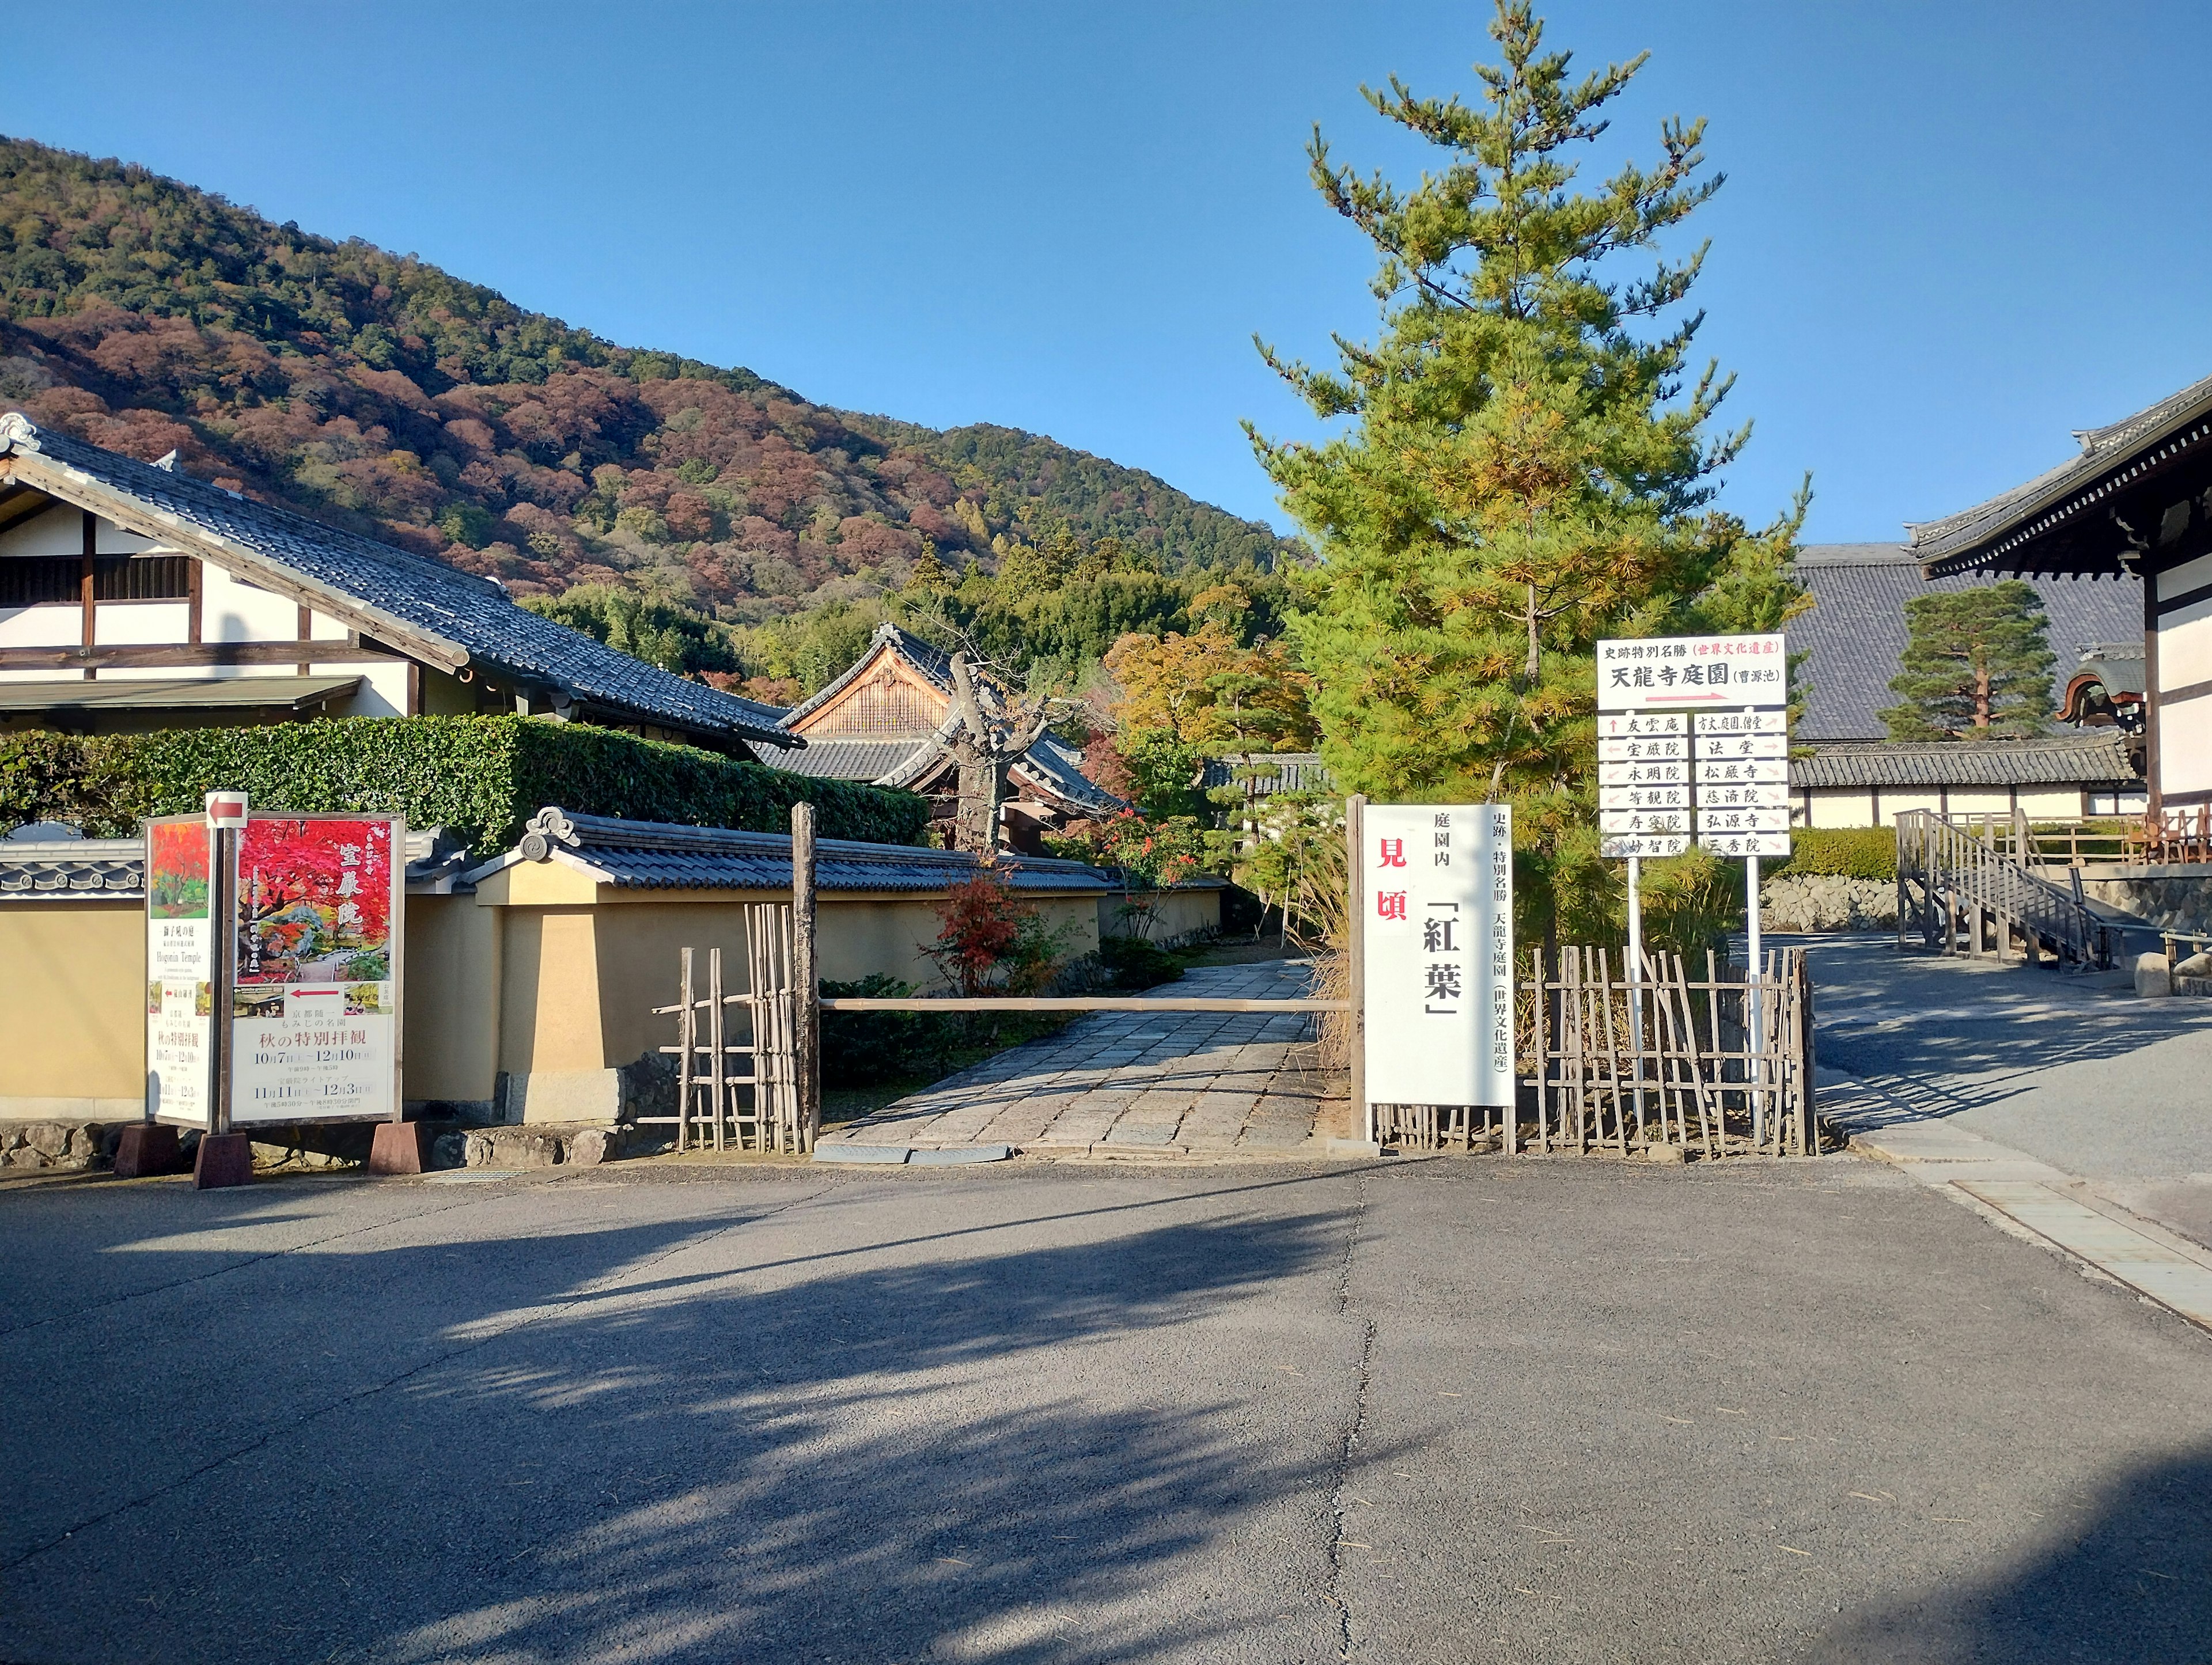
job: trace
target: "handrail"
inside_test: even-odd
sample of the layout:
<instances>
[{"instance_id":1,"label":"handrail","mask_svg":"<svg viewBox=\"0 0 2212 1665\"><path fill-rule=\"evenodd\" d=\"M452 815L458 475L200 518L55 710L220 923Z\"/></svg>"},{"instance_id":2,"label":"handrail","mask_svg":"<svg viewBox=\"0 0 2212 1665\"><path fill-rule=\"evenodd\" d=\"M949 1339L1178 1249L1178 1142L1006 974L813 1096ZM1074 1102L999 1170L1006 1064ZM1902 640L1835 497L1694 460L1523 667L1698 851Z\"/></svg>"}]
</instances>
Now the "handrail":
<instances>
[{"instance_id":1,"label":"handrail","mask_svg":"<svg viewBox=\"0 0 2212 1665\"><path fill-rule=\"evenodd\" d=\"M1995 817L1985 817L1978 832L1934 811L1905 811L1896 815L1899 940L1903 941L1912 912L1907 889L1916 881L1920 889L1919 931L1927 945L1950 951L1955 945L1955 920L1963 912L1973 920L1971 952L1980 953L1979 920L1985 915L1998 921L2001 944L2015 927L2031 946L2049 941L2060 956L2084 964L2110 964L2109 928L2076 894L2070 894L2031 871L2022 854L2033 848L2024 816L2011 816L2004 838Z\"/></svg>"}]
</instances>

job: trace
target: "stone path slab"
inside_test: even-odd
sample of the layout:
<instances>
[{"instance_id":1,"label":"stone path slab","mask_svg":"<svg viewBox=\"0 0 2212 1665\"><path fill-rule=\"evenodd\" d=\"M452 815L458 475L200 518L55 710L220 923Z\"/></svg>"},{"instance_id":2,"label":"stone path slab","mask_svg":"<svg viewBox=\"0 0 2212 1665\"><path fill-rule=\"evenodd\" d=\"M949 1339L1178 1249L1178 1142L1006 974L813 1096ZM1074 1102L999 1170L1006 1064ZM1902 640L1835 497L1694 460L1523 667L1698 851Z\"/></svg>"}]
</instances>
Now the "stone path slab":
<instances>
[{"instance_id":1,"label":"stone path slab","mask_svg":"<svg viewBox=\"0 0 2212 1665\"><path fill-rule=\"evenodd\" d=\"M924 1150L1002 1144L1042 1154L1111 1156L1297 1156L1314 1154L1342 1132L1349 1107L1342 1079L1324 1079L1316 1064L1315 1019L1307 1013L1187 1013L1103 1012L1079 1019L1056 1035L1009 1049L868 1115L822 1133L820 1145L902 1145ZM1310 963L1300 960L1195 969L1145 998L1291 999L1304 997L1310 987Z\"/></svg>"}]
</instances>

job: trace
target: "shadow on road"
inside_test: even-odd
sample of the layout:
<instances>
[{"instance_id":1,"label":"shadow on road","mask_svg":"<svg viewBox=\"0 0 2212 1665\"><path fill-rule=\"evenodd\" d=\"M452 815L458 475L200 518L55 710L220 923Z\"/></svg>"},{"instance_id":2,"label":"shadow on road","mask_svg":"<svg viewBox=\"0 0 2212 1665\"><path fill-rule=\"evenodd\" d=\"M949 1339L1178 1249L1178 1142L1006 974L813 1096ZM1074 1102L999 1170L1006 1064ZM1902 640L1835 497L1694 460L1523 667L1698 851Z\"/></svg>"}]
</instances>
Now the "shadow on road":
<instances>
[{"instance_id":1,"label":"shadow on road","mask_svg":"<svg viewBox=\"0 0 2212 1665\"><path fill-rule=\"evenodd\" d=\"M2056 1522L2048 1546L1988 1580L1923 1593L1844 1625L1807 1657L1807 1662L1886 1661L1900 1665L1971 1665L2001 1661L2009 1665L2171 1665L2207 1658L2212 1632L2212 1445L2194 1455L2143 1467L2113 1483L2094 1505Z\"/></svg>"},{"instance_id":2,"label":"shadow on road","mask_svg":"<svg viewBox=\"0 0 2212 1665\"><path fill-rule=\"evenodd\" d=\"M730 1218L293 1257L325 1326L353 1334L325 1380L256 1351L257 1327L216 1310L191 1338L218 1364L180 1397L141 1384L139 1413L184 1432L211 1384L245 1410L222 1460L195 1441L67 1541L54 1540L9 1570L0 1656L63 1660L891 1659L933 1656L1085 1661L1197 1652L1255 1619L1250 1602L1162 1597L1199 1559L1190 1551L1325 1484L1333 1439L1251 1437L1252 1419L1290 1416L1289 1382L1271 1408L1236 1351L1156 1340L1136 1382L1108 1356L1135 1337L1211 1320L1343 1255L1344 1218L1327 1210L1269 1214L1182 1223L1097 1222L1085 1241L993 1252L980 1225L919 1261L727 1252L759 1228L757 1209ZM1335 1616L1279 1553L1251 1571L1265 1611L1300 1638L1333 1634ZM204 1252L138 1248L129 1255L142 1286L178 1291L208 1268ZM11 1448L53 1435L51 1424L15 1418L0 1440L9 1491L35 1478Z\"/></svg>"}]
</instances>

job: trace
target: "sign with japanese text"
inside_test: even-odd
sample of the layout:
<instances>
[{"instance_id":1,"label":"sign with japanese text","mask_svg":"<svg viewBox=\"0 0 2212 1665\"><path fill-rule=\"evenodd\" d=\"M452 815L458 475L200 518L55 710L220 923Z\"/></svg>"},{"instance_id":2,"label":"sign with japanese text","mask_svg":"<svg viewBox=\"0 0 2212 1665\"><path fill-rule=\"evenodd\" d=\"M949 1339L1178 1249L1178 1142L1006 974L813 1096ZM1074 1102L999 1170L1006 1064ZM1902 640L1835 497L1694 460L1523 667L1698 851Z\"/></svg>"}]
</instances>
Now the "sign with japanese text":
<instances>
[{"instance_id":1,"label":"sign with japanese text","mask_svg":"<svg viewBox=\"0 0 2212 1665\"><path fill-rule=\"evenodd\" d=\"M256 816L238 836L234 948L230 1114L234 1124L391 1117L398 1107L399 927L404 910L404 823L389 816Z\"/></svg>"},{"instance_id":2,"label":"sign with japanese text","mask_svg":"<svg viewBox=\"0 0 2212 1665\"><path fill-rule=\"evenodd\" d=\"M1597 643L1597 708L1600 712L1661 711L1787 704L1784 637L1778 634L1606 640Z\"/></svg>"},{"instance_id":3,"label":"sign with japanese text","mask_svg":"<svg viewBox=\"0 0 2212 1665\"><path fill-rule=\"evenodd\" d=\"M147 1114L155 1119L198 1127L208 1126L213 1092L213 994L216 975L216 935L210 913L213 836L205 816L154 819L145 823L147 912Z\"/></svg>"},{"instance_id":4,"label":"sign with japanese text","mask_svg":"<svg viewBox=\"0 0 2212 1665\"><path fill-rule=\"evenodd\" d=\"M1369 805L1364 811L1361 896L1364 911L1364 1001L1366 1096L1376 1103L1481 1106L1511 1105L1515 1086L1511 811L1506 805Z\"/></svg>"},{"instance_id":5,"label":"sign with japanese text","mask_svg":"<svg viewBox=\"0 0 2212 1665\"><path fill-rule=\"evenodd\" d=\"M1694 840L1716 854L1731 856L1789 854L1786 641L1780 633L1754 635L1607 640L1596 645L1601 849L1607 858L1679 854Z\"/></svg>"}]
</instances>

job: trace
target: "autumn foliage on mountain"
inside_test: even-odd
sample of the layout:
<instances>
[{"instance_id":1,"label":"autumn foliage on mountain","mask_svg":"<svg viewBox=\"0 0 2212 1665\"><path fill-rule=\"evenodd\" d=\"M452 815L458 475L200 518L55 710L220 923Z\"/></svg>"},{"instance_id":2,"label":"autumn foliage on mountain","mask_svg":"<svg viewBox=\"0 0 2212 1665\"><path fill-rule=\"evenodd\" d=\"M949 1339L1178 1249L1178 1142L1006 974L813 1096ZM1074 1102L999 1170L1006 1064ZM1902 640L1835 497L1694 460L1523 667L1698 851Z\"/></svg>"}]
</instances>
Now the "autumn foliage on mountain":
<instances>
[{"instance_id":1,"label":"autumn foliage on mountain","mask_svg":"<svg viewBox=\"0 0 2212 1665\"><path fill-rule=\"evenodd\" d=\"M148 460L175 448L188 471L505 580L518 595L556 593L584 582L690 601L734 621L781 614L855 576L896 587L929 543L943 561L995 566L999 550L1060 534L1117 540L1167 570L1274 565L1285 547L1268 529L1192 500L1154 477L1016 430L982 425L944 432L821 407L748 371L614 345L408 256L316 236L138 167L0 139L0 407Z\"/></svg>"}]
</instances>

